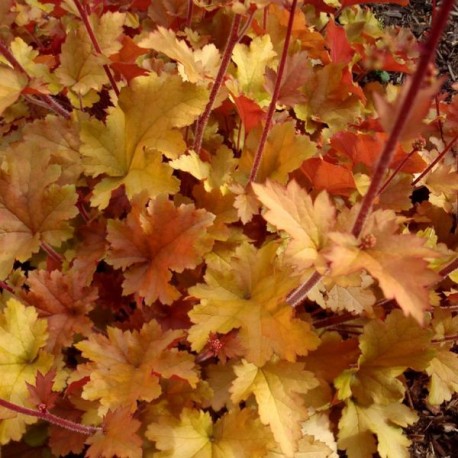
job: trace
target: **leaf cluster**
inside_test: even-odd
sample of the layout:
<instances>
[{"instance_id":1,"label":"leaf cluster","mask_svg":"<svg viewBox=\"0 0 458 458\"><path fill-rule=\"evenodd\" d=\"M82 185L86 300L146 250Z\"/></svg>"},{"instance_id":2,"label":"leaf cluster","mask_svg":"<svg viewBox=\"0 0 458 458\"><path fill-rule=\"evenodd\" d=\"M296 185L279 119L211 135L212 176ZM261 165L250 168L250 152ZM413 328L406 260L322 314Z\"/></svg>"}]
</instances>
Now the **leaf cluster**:
<instances>
[{"instance_id":1,"label":"leaf cluster","mask_svg":"<svg viewBox=\"0 0 458 458\"><path fill-rule=\"evenodd\" d=\"M269 1L133 0L3 0L0 5L0 282L0 444L6 453L54 457L76 454L90 458L186 457L337 457L340 450L350 458L407 458L410 442L404 429L418 420L418 413L405 402L408 390L407 371L428 377L427 402L437 406L457 394L458 357L452 344L458 338L456 233L458 179L454 144L458 137L458 96L440 93L442 80L432 65L423 66L421 46L407 29L384 28L360 0ZM370 79L371 74L402 73L404 85Z\"/></svg>"}]
</instances>

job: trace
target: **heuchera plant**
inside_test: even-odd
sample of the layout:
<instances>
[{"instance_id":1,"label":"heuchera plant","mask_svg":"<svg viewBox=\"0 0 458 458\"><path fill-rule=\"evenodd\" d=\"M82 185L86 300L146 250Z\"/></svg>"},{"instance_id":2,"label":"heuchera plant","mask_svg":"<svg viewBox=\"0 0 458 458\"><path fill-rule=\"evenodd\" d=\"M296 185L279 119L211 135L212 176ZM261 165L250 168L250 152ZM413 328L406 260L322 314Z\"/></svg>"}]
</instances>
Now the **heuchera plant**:
<instances>
[{"instance_id":1,"label":"heuchera plant","mask_svg":"<svg viewBox=\"0 0 458 458\"><path fill-rule=\"evenodd\" d=\"M406 403L406 371L425 374L428 403L438 406L458 392L458 356L450 350L458 336L457 297L457 166L454 145L458 137L458 95L440 93L442 82L432 62L453 1L443 0L425 42L418 43L410 31L382 26L361 0L2 0L0 7L0 111L2 118L0 148L0 445L11 456L162 457L336 457L339 449L351 458L408 457L409 440L402 429L417 422L417 412ZM402 74L402 86L385 81L391 73Z\"/></svg>"}]
</instances>

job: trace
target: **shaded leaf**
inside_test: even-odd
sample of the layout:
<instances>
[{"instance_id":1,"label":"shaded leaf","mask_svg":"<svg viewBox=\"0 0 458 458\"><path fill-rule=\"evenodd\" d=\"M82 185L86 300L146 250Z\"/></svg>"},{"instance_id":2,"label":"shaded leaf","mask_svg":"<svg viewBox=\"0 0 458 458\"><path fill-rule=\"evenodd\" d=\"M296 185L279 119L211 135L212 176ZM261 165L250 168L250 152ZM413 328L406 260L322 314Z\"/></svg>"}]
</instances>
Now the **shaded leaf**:
<instances>
[{"instance_id":1,"label":"shaded leaf","mask_svg":"<svg viewBox=\"0 0 458 458\"><path fill-rule=\"evenodd\" d=\"M99 414L103 414L109 409L128 408L132 413L136 408L138 400L150 401L157 398L161 393L160 378L181 377L194 386L198 380L195 370L192 356L187 353L172 348L177 341L184 336L182 331L162 331L158 323L154 320L144 324L140 331L122 331L116 328L109 327L107 331L108 337L98 334L93 334L87 339L75 345L90 362L78 366L78 372L73 374L75 380L89 375L90 379L84 386L82 397L88 400L100 400Z\"/></svg>"}]
</instances>

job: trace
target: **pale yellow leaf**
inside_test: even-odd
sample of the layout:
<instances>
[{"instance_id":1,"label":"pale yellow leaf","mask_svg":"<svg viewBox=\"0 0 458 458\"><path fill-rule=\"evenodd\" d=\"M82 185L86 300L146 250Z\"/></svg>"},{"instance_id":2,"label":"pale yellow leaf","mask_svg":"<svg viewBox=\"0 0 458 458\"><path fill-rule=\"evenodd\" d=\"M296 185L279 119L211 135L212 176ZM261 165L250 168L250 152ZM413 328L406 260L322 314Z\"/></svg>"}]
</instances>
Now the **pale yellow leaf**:
<instances>
[{"instance_id":1,"label":"pale yellow leaf","mask_svg":"<svg viewBox=\"0 0 458 458\"><path fill-rule=\"evenodd\" d=\"M38 371L45 375L52 366L55 357L43 350L48 337L46 320L38 318L37 313L33 307L27 307L15 299L9 299L6 306L0 315L0 368L2 376L0 383L0 398L27 407L33 407L27 404L29 393L26 383L33 384ZM0 420L0 444L4 444L12 440L19 440L24 432L26 424L35 423L35 418L10 413L10 419ZM4 418L3 409L0 416Z\"/></svg>"},{"instance_id":2,"label":"pale yellow leaf","mask_svg":"<svg viewBox=\"0 0 458 458\"><path fill-rule=\"evenodd\" d=\"M255 193L267 210L264 214L264 218L271 224L287 233L290 238L285 254L287 258L293 265L302 270L313 265L318 258L320 250L326 245L327 235L335 223L335 209L327 193L322 191L313 202L310 195L293 180L285 187L272 181L268 181L263 185L254 183L252 185Z\"/></svg>"},{"instance_id":3,"label":"pale yellow leaf","mask_svg":"<svg viewBox=\"0 0 458 458\"><path fill-rule=\"evenodd\" d=\"M244 244L239 247L230 262L230 268L219 269L208 266L205 277L206 283L197 285L189 289L190 294L200 299L200 304L195 306L189 315L194 324L189 331L189 337L193 350L198 351L202 350L212 332L225 334L234 329L239 329L238 337L246 351L244 356L249 361L261 366L275 354L289 361L295 361L297 355L303 355L317 347L319 341L308 323L294 317L294 311L285 301L286 294L297 285L297 280L288 268L284 267L276 258L276 244L269 243L257 251L252 245Z\"/></svg>"},{"instance_id":4,"label":"pale yellow leaf","mask_svg":"<svg viewBox=\"0 0 458 458\"><path fill-rule=\"evenodd\" d=\"M256 181L262 183L269 179L285 184L288 179L289 173L299 168L303 161L315 155L317 150L315 143L310 140L308 136L300 135L296 133L295 126L293 120L288 122L276 124L270 131L267 140L263 153ZM260 130L254 130L249 135L245 143L243 152L240 159L238 171L248 177L251 169L259 141L260 134Z\"/></svg>"},{"instance_id":5,"label":"pale yellow leaf","mask_svg":"<svg viewBox=\"0 0 458 458\"><path fill-rule=\"evenodd\" d=\"M220 55L218 50L214 44L205 45L202 49L194 50L183 40L178 39L172 30L159 26L157 30L151 33L136 44L141 47L153 49L166 55L178 63L178 70L184 81L195 83L203 82L207 77L211 79L215 77L219 67L220 59Z\"/></svg>"},{"instance_id":6,"label":"pale yellow leaf","mask_svg":"<svg viewBox=\"0 0 458 458\"><path fill-rule=\"evenodd\" d=\"M27 78L10 68L5 66L0 66L0 115L11 105L18 99L22 91L27 84Z\"/></svg>"},{"instance_id":7,"label":"pale yellow leaf","mask_svg":"<svg viewBox=\"0 0 458 458\"><path fill-rule=\"evenodd\" d=\"M410 456L408 449L410 441L403 433L401 428L413 424L417 419L416 414L405 405L396 403L383 406L374 404L368 407L364 407L350 401L343 411L339 426L339 448L346 450L349 458L371 458L376 450L382 458L406 458ZM376 446L372 433L376 435L378 443Z\"/></svg>"},{"instance_id":8,"label":"pale yellow leaf","mask_svg":"<svg viewBox=\"0 0 458 458\"><path fill-rule=\"evenodd\" d=\"M207 91L188 83L183 83L178 76L158 75L152 73L148 76L136 78L128 88L123 88L119 101L120 106L111 110L105 124L95 119L82 122L81 135L82 144L81 151L86 172L93 176L108 175L95 186L92 204L104 209L108 204L112 191L124 184L129 198L145 190L151 199L161 193L172 194L178 192L179 184L177 179L172 177L173 169L162 160L162 154L173 158L184 152L186 146L179 128L191 124L198 116L204 108L207 100Z\"/></svg>"},{"instance_id":9,"label":"pale yellow leaf","mask_svg":"<svg viewBox=\"0 0 458 458\"><path fill-rule=\"evenodd\" d=\"M258 367L243 360L241 365L233 367L237 377L230 388L232 401L236 403L245 400L254 395L258 405L259 414L263 424L270 426L275 439L287 457L293 457L298 448L298 441L301 436L301 424L309 415L300 394L306 393L317 386L318 382L311 372L305 371L303 363L290 363L285 361L269 362L262 367Z\"/></svg>"},{"instance_id":10,"label":"pale yellow leaf","mask_svg":"<svg viewBox=\"0 0 458 458\"><path fill-rule=\"evenodd\" d=\"M256 36L251 42L249 46L241 43L237 43L232 54L232 59L237 67L236 75L237 81L243 94L255 100L262 106L268 104L269 96L264 87L265 79L265 72L267 67L274 67L276 55L269 34L262 36Z\"/></svg>"},{"instance_id":11,"label":"pale yellow leaf","mask_svg":"<svg viewBox=\"0 0 458 458\"><path fill-rule=\"evenodd\" d=\"M454 394L458 392L458 355L446 349L442 349L437 351L426 370L428 374L431 378L429 384L429 392L428 401L434 405L440 405L445 401L449 401Z\"/></svg>"}]
</instances>

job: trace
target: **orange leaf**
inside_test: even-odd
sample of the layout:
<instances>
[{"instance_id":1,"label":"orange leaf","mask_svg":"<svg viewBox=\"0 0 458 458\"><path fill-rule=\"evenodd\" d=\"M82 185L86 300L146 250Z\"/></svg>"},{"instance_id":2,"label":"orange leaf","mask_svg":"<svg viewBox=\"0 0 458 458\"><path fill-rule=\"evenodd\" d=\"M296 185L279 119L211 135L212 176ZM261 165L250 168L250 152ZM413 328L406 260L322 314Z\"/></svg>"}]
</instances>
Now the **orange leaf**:
<instances>
[{"instance_id":1,"label":"orange leaf","mask_svg":"<svg viewBox=\"0 0 458 458\"><path fill-rule=\"evenodd\" d=\"M312 158L305 161L301 166L301 170L311 183L314 188L318 191L325 190L332 194L347 196L355 189L355 184L353 176L350 170L340 165L336 165L319 158Z\"/></svg>"},{"instance_id":2,"label":"orange leaf","mask_svg":"<svg viewBox=\"0 0 458 458\"><path fill-rule=\"evenodd\" d=\"M326 43L329 49L330 49L331 59L333 63L346 65L350 63L355 53L351 47L344 28L336 25L335 21L331 17L326 27Z\"/></svg>"},{"instance_id":3,"label":"orange leaf","mask_svg":"<svg viewBox=\"0 0 458 458\"><path fill-rule=\"evenodd\" d=\"M256 102L243 95L234 97L235 104L240 117L245 128L246 134L250 131L261 124L261 122L265 116L265 113L259 106Z\"/></svg>"},{"instance_id":4,"label":"orange leaf","mask_svg":"<svg viewBox=\"0 0 458 458\"><path fill-rule=\"evenodd\" d=\"M399 230L395 212L387 210L378 210L373 212L366 223L359 241L349 234L339 233L329 234L329 238L333 239L335 243L326 256L331 263L332 274L337 276L350 274L364 269L377 279L386 299L395 299L406 315L411 315L421 324L424 319L424 311L430 307L428 288L438 280L438 275L428 268L428 259L438 257L438 253L425 246L426 240L411 234L397 234Z\"/></svg>"},{"instance_id":5,"label":"orange leaf","mask_svg":"<svg viewBox=\"0 0 458 458\"><path fill-rule=\"evenodd\" d=\"M86 314L92 309L98 297L96 288L92 286L86 286L85 275L72 270L64 273L57 270L50 272L38 270L29 273L27 283L30 289L24 296L25 300L37 309L39 317L47 318L49 336L47 347L50 351L59 352L62 348L72 344L75 332L86 336L91 332L93 324Z\"/></svg>"},{"instance_id":6,"label":"orange leaf","mask_svg":"<svg viewBox=\"0 0 458 458\"><path fill-rule=\"evenodd\" d=\"M96 433L95 435L88 438L87 442L90 446L86 455L89 458L110 458L114 457L121 458L140 458L143 456L142 449L142 440L137 432L141 425L140 421L133 419L127 408L123 408L113 411L109 411L104 419L103 432Z\"/></svg>"},{"instance_id":7,"label":"orange leaf","mask_svg":"<svg viewBox=\"0 0 458 458\"><path fill-rule=\"evenodd\" d=\"M140 331L123 331L117 328L108 327L107 332L108 338L100 334L93 334L87 339L75 345L90 362L78 366L77 371L73 375L75 380L90 375L90 380L84 385L82 398L88 400L100 400L99 414L103 414L109 409L115 409L121 407L127 407L133 412L137 407L137 400L151 401L159 397L162 391L160 383L161 378L169 378L176 376L188 381L191 386L195 387L198 379L194 366L194 357L188 353L171 348L184 336L184 332L180 330L163 332L160 326L154 319L142 326Z\"/></svg>"},{"instance_id":8,"label":"orange leaf","mask_svg":"<svg viewBox=\"0 0 458 458\"><path fill-rule=\"evenodd\" d=\"M206 230L212 223L215 216L202 209L196 210L193 205L182 205L177 208L165 195L160 195L146 206L141 204L141 199L134 200L132 210L125 221L108 220L108 240L110 245L106 261L116 268L122 268L125 272L123 286L124 294L137 293L145 298L146 304L151 304L158 298L163 304L169 304L179 297L180 293L170 282L172 275L171 271L180 272L187 268L194 268L201 260L203 255L211 249L213 242Z\"/></svg>"}]
</instances>

